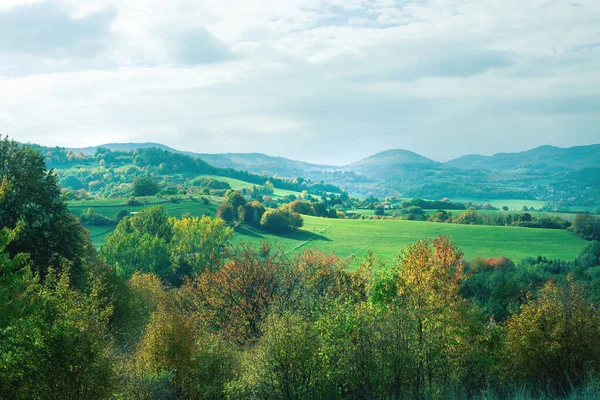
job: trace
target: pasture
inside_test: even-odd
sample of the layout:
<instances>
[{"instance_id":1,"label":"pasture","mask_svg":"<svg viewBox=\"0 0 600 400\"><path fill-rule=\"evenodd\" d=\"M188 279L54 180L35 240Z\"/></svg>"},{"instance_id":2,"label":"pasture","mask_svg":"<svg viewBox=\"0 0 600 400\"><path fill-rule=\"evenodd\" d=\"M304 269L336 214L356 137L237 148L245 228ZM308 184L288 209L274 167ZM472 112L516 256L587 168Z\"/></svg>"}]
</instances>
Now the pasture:
<instances>
[{"instance_id":1,"label":"pasture","mask_svg":"<svg viewBox=\"0 0 600 400\"><path fill-rule=\"evenodd\" d=\"M264 239L271 244L279 244L285 251L293 254L307 248L315 248L329 252L334 252L340 256L361 258L371 251L387 262L392 262L397 254L407 245L420 239L433 238L441 235L450 237L464 253L466 259L473 259L479 256L486 258L490 257L505 256L515 261L528 257L535 257L541 255L554 259L571 260L575 258L587 243L570 232L565 230L538 229L514 227L465 225L399 220L352 220L332 219L304 216L304 227L295 233L283 235L272 235L253 228L243 227L233 242L244 241L258 244Z\"/></svg>"},{"instance_id":2,"label":"pasture","mask_svg":"<svg viewBox=\"0 0 600 400\"><path fill-rule=\"evenodd\" d=\"M387 262L392 262L396 255L407 245L420 239L435 237L448 234L470 260L478 256L487 257L505 256L515 261L528 257L542 256L566 260L573 260L587 243L567 230L536 229L515 227L462 225L400 220L370 220L330 219L307 216L303 216L305 226L296 232L276 235L244 225L237 227L233 243L242 241L252 243L258 246L264 240L275 246L279 246L288 253L295 254L307 248L315 248L329 252L333 252L343 257L362 257L371 251ZM94 200L71 202L68 206L74 214L78 215L91 206L96 213L112 218L122 209L131 212L155 205L162 205L171 216L180 217L185 214L200 216L206 214L214 216L218 207L216 198L208 200L208 204L200 198L181 197L174 202L156 197L144 198L145 203L137 206L128 206L125 199ZM102 246L110 232L110 227L90 227L92 241L96 247Z\"/></svg>"}]
</instances>

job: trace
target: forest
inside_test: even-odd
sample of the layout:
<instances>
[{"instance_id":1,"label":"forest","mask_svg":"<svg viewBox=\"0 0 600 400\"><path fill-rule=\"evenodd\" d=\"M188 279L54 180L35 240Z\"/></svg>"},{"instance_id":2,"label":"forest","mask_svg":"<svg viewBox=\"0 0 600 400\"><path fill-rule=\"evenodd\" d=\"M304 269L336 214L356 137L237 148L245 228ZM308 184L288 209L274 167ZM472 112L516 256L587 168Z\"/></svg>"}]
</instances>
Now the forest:
<instances>
[{"instance_id":1,"label":"forest","mask_svg":"<svg viewBox=\"0 0 600 400\"><path fill-rule=\"evenodd\" d=\"M73 169L63 178L45 164L47 157L39 149L2 138L0 146L0 399L344 399L597 398L600 394L600 249L597 233L599 217L589 213L576 222L589 242L574 260L555 260L536 255L516 262L505 257L466 259L451 237L417 238L388 263L372 253L355 261L309 248L293 255L265 242L260 245L233 241L232 220L276 230L301 227L300 211L317 214L313 204L297 200L267 208L213 180L196 181L210 190L222 190L224 202L217 216L170 216L161 205L119 215L114 231L99 250L92 245L89 232L69 209L67 199L73 192L61 190L61 182L76 180L108 196L131 197L131 190L140 190L131 200L163 189L169 182L157 187L159 170L173 167L158 150L122 154L99 149L94 159L82 158L81 162L117 167L133 156L138 169L102 171L90 177ZM268 190L295 188L330 199L347 200L343 190L322 183L261 177L254 179ZM215 173L209 164L182 157L178 172L190 172L173 190L204 190L190 183L201 172ZM132 181L126 185L101 176L122 173ZM91 212L82 218L95 218Z\"/></svg>"}]
</instances>

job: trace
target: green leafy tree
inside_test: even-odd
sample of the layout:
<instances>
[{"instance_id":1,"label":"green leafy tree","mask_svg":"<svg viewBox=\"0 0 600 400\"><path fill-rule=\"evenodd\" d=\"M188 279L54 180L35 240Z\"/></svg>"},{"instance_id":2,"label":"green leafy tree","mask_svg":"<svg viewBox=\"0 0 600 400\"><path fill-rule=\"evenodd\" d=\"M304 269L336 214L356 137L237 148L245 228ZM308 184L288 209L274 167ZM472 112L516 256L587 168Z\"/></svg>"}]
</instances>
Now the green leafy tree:
<instances>
[{"instance_id":1,"label":"green leafy tree","mask_svg":"<svg viewBox=\"0 0 600 400\"><path fill-rule=\"evenodd\" d=\"M595 240L600 241L600 217L592 214L578 214L574 219L572 223L571 228L576 235L584 239L589 240Z\"/></svg>"},{"instance_id":2,"label":"green leafy tree","mask_svg":"<svg viewBox=\"0 0 600 400\"><path fill-rule=\"evenodd\" d=\"M135 178L133 182L132 189L133 196L149 196L154 195L159 192L160 188L156 180L147 176L140 176Z\"/></svg>"},{"instance_id":3,"label":"green leafy tree","mask_svg":"<svg viewBox=\"0 0 600 400\"><path fill-rule=\"evenodd\" d=\"M580 267L585 269L597 266L600 266L600 242L594 241L590 243L582 250L577 259L577 262Z\"/></svg>"},{"instance_id":4,"label":"green leafy tree","mask_svg":"<svg viewBox=\"0 0 600 400\"><path fill-rule=\"evenodd\" d=\"M49 267L57 269L62 267L64 261L70 262L72 279L80 277L82 272L85 238L84 230L76 217L71 214L62 198L57 176L53 170L47 171L42 154L29 147L6 138L0 140L0 228L14 229L21 220L25 227L14 240L8 244L6 250L12 256L22 253L28 253L32 261L31 265L33 272L44 278Z\"/></svg>"},{"instance_id":5,"label":"green leafy tree","mask_svg":"<svg viewBox=\"0 0 600 400\"><path fill-rule=\"evenodd\" d=\"M219 218L213 219L207 216L200 218L195 217L179 219L171 218L170 222L173 226L173 238L170 244L171 250L171 258L178 271L178 276L190 276L205 269L214 270L221 264L225 254L224 249L229 240L233 237L233 229L226 226L225 221Z\"/></svg>"},{"instance_id":6,"label":"green leafy tree","mask_svg":"<svg viewBox=\"0 0 600 400\"><path fill-rule=\"evenodd\" d=\"M0 238L0 398L21 399L39 398L44 399L64 398L69 399L83 398L102 399L109 397L114 386L114 366L111 341L108 331L108 322L113 308L103 303L99 295L104 289L99 281L87 281L88 291L83 292L72 287L66 266L58 276L52 269L48 271L44 284L40 284L38 279L33 276L27 264L27 255L18 255L12 259L4 250L6 246L15 236L14 231L1 230Z\"/></svg>"},{"instance_id":7,"label":"green leafy tree","mask_svg":"<svg viewBox=\"0 0 600 400\"><path fill-rule=\"evenodd\" d=\"M226 192L225 199L226 203L230 204L233 208L236 212L237 211L239 207L245 205L247 201L246 200L242 194L238 191L233 190L229 190Z\"/></svg>"},{"instance_id":8,"label":"green leafy tree","mask_svg":"<svg viewBox=\"0 0 600 400\"><path fill-rule=\"evenodd\" d=\"M109 264L114 266L119 276L123 279L129 279L136 271L145 272L152 272L163 279L172 279L173 271L170 261L170 250L168 245L173 237L173 229L162 207L153 207L141 211L136 215L124 218L120 221L112 235L109 236L101 251Z\"/></svg>"},{"instance_id":9,"label":"green leafy tree","mask_svg":"<svg viewBox=\"0 0 600 400\"><path fill-rule=\"evenodd\" d=\"M295 314L286 313L282 315L272 315L265 322L265 331L256 346L250 357L244 361L242 378L228 389L233 397L240 398L263 398L287 400L317 398L319 394L317 390L318 358L319 341L310 323Z\"/></svg>"}]
</instances>

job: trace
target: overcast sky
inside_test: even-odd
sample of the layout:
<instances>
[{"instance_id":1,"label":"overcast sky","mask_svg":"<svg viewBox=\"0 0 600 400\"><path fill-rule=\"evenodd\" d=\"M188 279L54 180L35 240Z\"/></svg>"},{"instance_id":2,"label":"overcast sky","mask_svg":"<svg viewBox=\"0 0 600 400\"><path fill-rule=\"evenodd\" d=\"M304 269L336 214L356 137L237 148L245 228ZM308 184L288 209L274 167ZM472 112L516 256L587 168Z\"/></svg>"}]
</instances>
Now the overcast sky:
<instances>
[{"instance_id":1,"label":"overcast sky","mask_svg":"<svg viewBox=\"0 0 600 400\"><path fill-rule=\"evenodd\" d=\"M423 0L407 1L321 0L0 0L0 132L20 141L79 148L108 142L153 141L179 149L203 152L258 152L321 163L344 164L389 148L403 148L443 161L468 153L488 154L525 150L545 143L564 147L600 142L600 0Z\"/></svg>"}]
</instances>

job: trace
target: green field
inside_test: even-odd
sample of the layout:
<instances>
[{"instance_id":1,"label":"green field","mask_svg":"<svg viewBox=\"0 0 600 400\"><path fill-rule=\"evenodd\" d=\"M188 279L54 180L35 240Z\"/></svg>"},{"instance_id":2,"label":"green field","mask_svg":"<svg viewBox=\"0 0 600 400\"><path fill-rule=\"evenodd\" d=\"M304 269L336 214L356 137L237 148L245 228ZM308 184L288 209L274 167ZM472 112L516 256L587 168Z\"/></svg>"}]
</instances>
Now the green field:
<instances>
[{"instance_id":1,"label":"green field","mask_svg":"<svg viewBox=\"0 0 600 400\"><path fill-rule=\"evenodd\" d=\"M304 227L297 232L289 234L276 235L246 226L237 227L233 243L243 241L258 244L264 240L273 245L279 245L284 251L294 254L306 248L316 248L345 257L355 256L362 257L370 250L386 261L392 261L402 248L408 244L423 238L433 238L440 235L448 235L461 249L468 260L479 256L486 257L505 256L517 261L525 257L542 255L547 257L568 260L573 260L587 243L568 231L497 226L480 226L394 220L352 220L332 219L304 216ZM124 199L95 200L71 202L68 207L77 215L90 207L94 208L95 212L111 218L120 210L135 211L154 205L162 205L171 216L179 217L186 213L198 216L205 214L214 216L218 207L216 197L207 205L199 198L180 197L177 203L155 197L145 198L146 203L140 206L126 206ZM89 227L94 246L102 246L110 232L109 228L101 227Z\"/></svg>"},{"instance_id":2,"label":"green field","mask_svg":"<svg viewBox=\"0 0 600 400\"><path fill-rule=\"evenodd\" d=\"M203 196L209 200L208 205L203 201L202 197L194 196L193 200L186 196L180 196L176 197L176 202L163 198L153 196L149 196L140 200L141 205L133 206L126 205L126 199L87 200L83 201L73 201L69 203L69 208L75 215L80 216L83 212L89 208L93 208L95 213L103 215L109 218L114 218L117 213L122 210L126 210L129 212L135 212L148 207L160 205L168 212L170 216L180 217L185 213L190 213L191 215L200 216L206 214L214 216L218 208L218 199L211 196Z\"/></svg>"},{"instance_id":3,"label":"green field","mask_svg":"<svg viewBox=\"0 0 600 400\"><path fill-rule=\"evenodd\" d=\"M293 234L276 236L254 229L244 227L233 241L248 241L256 244L265 239L270 243L277 243L285 250L292 253L300 251L305 248L316 248L345 257L353 256L362 257L370 250L386 261L392 261L402 248L411 243L420 239L448 235L460 248L468 260L478 256L487 257L505 256L517 262L525 257L542 255L547 257L568 260L574 259L587 243L566 230L535 229L514 227L462 225L412 221L390 220L339 220L304 216L304 228Z\"/></svg>"},{"instance_id":4,"label":"green field","mask_svg":"<svg viewBox=\"0 0 600 400\"><path fill-rule=\"evenodd\" d=\"M547 203L545 201L537 200L508 199L494 199L474 198L451 198L450 201L455 202L470 202L478 204L483 204L487 202L491 204L491 205L500 209L505 206L512 210L522 211L523 206L531 207L535 207L537 211Z\"/></svg>"},{"instance_id":5,"label":"green field","mask_svg":"<svg viewBox=\"0 0 600 400\"><path fill-rule=\"evenodd\" d=\"M228 183L233 190L239 190L251 187L255 184L240 180L221 176L209 175L198 175L198 177L203 178L209 178L220 181ZM292 194L297 196L302 193L289 190L275 188L274 190L273 197L283 197Z\"/></svg>"}]
</instances>

